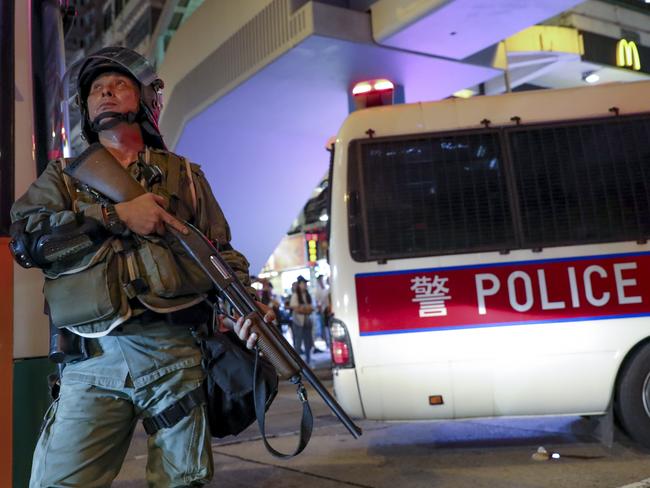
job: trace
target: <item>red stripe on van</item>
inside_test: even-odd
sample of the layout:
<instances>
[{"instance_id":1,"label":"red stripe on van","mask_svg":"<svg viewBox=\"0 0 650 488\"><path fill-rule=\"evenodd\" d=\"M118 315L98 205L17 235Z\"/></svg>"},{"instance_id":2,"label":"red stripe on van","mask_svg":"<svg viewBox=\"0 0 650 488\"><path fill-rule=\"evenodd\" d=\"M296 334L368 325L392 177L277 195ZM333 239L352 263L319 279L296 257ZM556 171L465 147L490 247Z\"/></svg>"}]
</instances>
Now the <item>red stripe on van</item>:
<instances>
[{"instance_id":1,"label":"red stripe on van","mask_svg":"<svg viewBox=\"0 0 650 488\"><path fill-rule=\"evenodd\" d=\"M392 333L455 328L598 319L650 315L650 252L590 257L505 263L460 267L415 270L359 275L355 277L360 330L361 334Z\"/></svg>"}]
</instances>

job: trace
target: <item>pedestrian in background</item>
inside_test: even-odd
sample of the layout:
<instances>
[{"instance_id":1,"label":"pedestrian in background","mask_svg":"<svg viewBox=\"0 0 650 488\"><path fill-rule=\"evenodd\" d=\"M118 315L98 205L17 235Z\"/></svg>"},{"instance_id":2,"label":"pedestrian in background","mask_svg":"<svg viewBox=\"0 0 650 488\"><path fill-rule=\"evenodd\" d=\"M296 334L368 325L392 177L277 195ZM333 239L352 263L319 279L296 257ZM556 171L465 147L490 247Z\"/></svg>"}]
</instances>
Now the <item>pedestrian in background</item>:
<instances>
[{"instance_id":1,"label":"pedestrian in background","mask_svg":"<svg viewBox=\"0 0 650 488\"><path fill-rule=\"evenodd\" d=\"M280 304L278 299L274 291L272 283L266 279L261 280L262 288L260 298L260 302L270 308L274 311L276 317L280 318ZM281 331L281 326L278 322L278 326Z\"/></svg>"},{"instance_id":2,"label":"pedestrian in background","mask_svg":"<svg viewBox=\"0 0 650 488\"><path fill-rule=\"evenodd\" d=\"M307 287L307 281L303 276L299 276L297 280L297 285L290 301L290 307L292 310L292 326L294 338L294 347L299 353L304 350L305 360L309 365L311 357L311 352L313 345L312 330L313 326L311 315L314 310L312 299Z\"/></svg>"},{"instance_id":3,"label":"pedestrian in background","mask_svg":"<svg viewBox=\"0 0 650 488\"><path fill-rule=\"evenodd\" d=\"M324 282L323 275L318 275L314 295L315 293L316 308L318 315L318 326L315 332L315 338L319 338L325 341L328 348L330 347L329 332L329 318L330 302L329 289ZM320 352L315 348L314 352Z\"/></svg>"}]
</instances>

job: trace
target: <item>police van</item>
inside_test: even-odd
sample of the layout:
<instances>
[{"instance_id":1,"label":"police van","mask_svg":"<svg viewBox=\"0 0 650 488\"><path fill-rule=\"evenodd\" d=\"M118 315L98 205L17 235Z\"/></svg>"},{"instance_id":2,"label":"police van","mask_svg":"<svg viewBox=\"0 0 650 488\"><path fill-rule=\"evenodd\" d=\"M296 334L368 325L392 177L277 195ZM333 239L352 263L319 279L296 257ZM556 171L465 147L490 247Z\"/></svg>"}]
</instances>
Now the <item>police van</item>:
<instances>
[{"instance_id":1,"label":"police van","mask_svg":"<svg viewBox=\"0 0 650 488\"><path fill-rule=\"evenodd\" d=\"M650 162L650 81L560 90L546 90L372 108L350 114L337 135L331 171L330 256L332 283L334 389L340 403L353 416L382 420L418 420L531 415L603 415L612 407L624 428L636 440L650 447Z\"/></svg>"}]
</instances>

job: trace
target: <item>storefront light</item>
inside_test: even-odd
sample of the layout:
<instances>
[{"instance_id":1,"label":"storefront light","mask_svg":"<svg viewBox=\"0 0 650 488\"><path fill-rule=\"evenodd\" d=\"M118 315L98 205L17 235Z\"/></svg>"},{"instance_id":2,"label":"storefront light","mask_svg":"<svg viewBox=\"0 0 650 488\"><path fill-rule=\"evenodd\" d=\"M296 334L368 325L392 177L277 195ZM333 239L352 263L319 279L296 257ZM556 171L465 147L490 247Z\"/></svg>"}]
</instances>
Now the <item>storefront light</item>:
<instances>
[{"instance_id":1,"label":"storefront light","mask_svg":"<svg viewBox=\"0 0 650 488\"><path fill-rule=\"evenodd\" d=\"M468 89L462 89L452 94L454 97L459 98L467 99L471 97L475 94L472 90Z\"/></svg>"},{"instance_id":2,"label":"storefront light","mask_svg":"<svg viewBox=\"0 0 650 488\"><path fill-rule=\"evenodd\" d=\"M592 71L587 72L583 73L582 78L586 83L592 84L596 83L600 80L600 76L596 73Z\"/></svg>"}]
</instances>

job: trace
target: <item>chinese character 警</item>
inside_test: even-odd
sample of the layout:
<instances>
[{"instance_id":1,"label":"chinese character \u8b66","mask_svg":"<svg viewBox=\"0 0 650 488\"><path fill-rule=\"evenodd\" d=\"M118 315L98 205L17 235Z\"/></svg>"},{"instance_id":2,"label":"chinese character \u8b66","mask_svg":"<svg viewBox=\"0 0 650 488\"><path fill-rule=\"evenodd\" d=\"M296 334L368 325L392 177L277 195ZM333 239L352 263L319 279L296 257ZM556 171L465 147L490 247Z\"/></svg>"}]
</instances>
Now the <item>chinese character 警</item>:
<instances>
[{"instance_id":1,"label":"chinese character \u8b66","mask_svg":"<svg viewBox=\"0 0 650 488\"><path fill-rule=\"evenodd\" d=\"M419 317L424 317L447 316L447 310L445 301L450 299L449 290L446 286L448 279L436 275L432 278L428 276L415 276L411 281L411 290L416 294L412 301L419 304Z\"/></svg>"}]
</instances>

